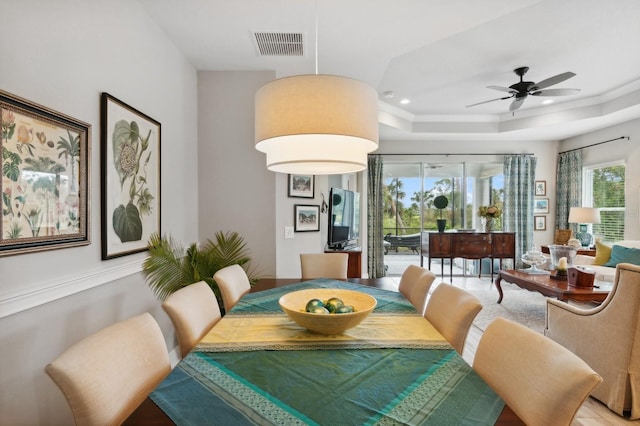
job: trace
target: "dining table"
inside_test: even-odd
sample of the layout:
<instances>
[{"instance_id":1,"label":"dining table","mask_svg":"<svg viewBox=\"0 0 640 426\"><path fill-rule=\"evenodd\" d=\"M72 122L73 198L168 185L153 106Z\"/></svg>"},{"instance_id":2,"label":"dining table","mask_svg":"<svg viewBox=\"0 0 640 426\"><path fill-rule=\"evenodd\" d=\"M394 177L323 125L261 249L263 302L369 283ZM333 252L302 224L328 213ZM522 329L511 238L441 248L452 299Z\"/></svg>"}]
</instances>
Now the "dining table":
<instances>
[{"instance_id":1,"label":"dining table","mask_svg":"<svg viewBox=\"0 0 640 426\"><path fill-rule=\"evenodd\" d=\"M469 425L522 424L517 417L435 328L421 315L401 293L368 285L332 279L317 279L293 283L247 294L210 330L189 354L180 361L125 424L228 425L387 425L396 424L419 425ZM279 305L279 298L290 291L313 289L346 289L367 293L376 299L376 308L363 322L339 335L323 335L304 329L288 318Z\"/></svg>"}]
</instances>

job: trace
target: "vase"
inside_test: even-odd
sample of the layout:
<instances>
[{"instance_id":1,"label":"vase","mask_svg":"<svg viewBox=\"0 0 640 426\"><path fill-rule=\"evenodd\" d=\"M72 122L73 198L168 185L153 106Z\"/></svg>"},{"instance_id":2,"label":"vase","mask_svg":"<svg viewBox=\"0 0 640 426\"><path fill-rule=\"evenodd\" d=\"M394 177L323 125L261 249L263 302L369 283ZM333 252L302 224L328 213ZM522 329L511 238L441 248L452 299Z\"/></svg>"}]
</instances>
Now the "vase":
<instances>
[{"instance_id":1,"label":"vase","mask_svg":"<svg viewBox=\"0 0 640 426\"><path fill-rule=\"evenodd\" d=\"M490 233L488 232L493 232L494 224L494 219L489 217L487 217L485 223L485 232Z\"/></svg>"},{"instance_id":2,"label":"vase","mask_svg":"<svg viewBox=\"0 0 640 426\"><path fill-rule=\"evenodd\" d=\"M437 227L439 232L444 232L446 227L447 220L445 219L437 219Z\"/></svg>"}]
</instances>

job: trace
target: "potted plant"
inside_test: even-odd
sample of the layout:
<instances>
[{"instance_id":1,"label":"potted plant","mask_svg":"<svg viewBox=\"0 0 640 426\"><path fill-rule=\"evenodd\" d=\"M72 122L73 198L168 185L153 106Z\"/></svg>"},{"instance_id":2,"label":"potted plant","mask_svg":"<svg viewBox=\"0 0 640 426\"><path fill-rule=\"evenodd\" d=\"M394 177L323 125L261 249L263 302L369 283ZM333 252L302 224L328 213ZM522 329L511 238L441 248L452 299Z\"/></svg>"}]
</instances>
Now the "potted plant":
<instances>
[{"instance_id":1,"label":"potted plant","mask_svg":"<svg viewBox=\"0 0 640 426\"><path fill-rule=\"evenodd\" d=\"M443 219L442 214L443 216L443 211L448 205L448 201L447 197L443 195L440 195L434 198L434 206L439 210L439 214L440 218L437 221L437 227L439 232L444 232L446 225L446 219Z\"/></svg>"},{"instance_id":2,"label":"potted plant","mask_svg":"<svg viewBox=\"0 0 640 426\"><path fill-rule=\"evenodd\" d=\"M223 233L218 231L215 235L215 242L210 240L201 246L195 243L191 244L186 251L169 236L161 236L155 233L151 236L148 243L149 255L143 263L142 270L147 283L159 299L163 300L172 293L188 285L204 280L211 288L216 296L222 313L225 313L220 291L217 284L213 279L213 275L220 269L235 264L240 264L245 269L250 260L244 239L236 232ZM251 284L257 280L248 273Z\"/></svg>"}]
</instances>

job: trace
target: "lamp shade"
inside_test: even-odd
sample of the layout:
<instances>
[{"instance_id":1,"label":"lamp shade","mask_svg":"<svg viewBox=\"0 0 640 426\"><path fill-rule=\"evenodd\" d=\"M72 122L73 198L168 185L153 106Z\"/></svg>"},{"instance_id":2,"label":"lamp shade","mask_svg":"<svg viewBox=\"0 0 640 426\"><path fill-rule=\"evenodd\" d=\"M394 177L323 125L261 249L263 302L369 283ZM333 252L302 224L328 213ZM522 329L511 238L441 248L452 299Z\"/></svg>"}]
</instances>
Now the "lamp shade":
<instances>
[{"instance_id":1,"label":"lamp shade","mask_svg":"<svg viewBox=\"0 0 640 426\"><path fill-rule=\"evenodd\" d=\"M568 221L569 223L588 224L600 224L600 213L598 208L576 207L571 207L570 209Z\"/></svg>"},{"instance_id":2,"label":"lamp shade","mask_svg":"<svg viewBox=\"0 0 640 426\"><path fill-rule=\"evenodd\" d=\"M295 174L338 174L356 172L367 168L367 154L378 148L378 116L377 93L372 87L359 81L343 77L317 74L288 77L269 82L257 91L255 97L255 148L266 154L267 169L277 172Z\"/></svg>"}]
</instances>

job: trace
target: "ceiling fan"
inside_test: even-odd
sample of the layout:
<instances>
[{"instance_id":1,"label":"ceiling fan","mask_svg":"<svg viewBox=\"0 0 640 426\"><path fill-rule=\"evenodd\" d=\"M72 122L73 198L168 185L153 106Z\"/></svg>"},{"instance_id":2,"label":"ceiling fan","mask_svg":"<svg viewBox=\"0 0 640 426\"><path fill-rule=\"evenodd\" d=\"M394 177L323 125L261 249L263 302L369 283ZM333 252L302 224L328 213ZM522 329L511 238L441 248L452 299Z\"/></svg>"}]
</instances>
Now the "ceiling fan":
<instances>
[{"instance_id":1,"label":"ceiling fan","mask_svg":"<svg viewBox=\"0 0 640 426\"><path fill-rule=\"evenodd\" d=\"M572 72L565 72L551 77L536 83L529 81L523 81L523 78L529 69L529 67L518 67L513 72L520 77L520 81L508 87L496 86L487 86L487 88L509 93L509 96L489 100L466 106L470 107L499 100L514 99L509 108L510 113L521 107L526 98L530 95L535 96L559 96L572 95L578 93L581 89L550 89L544 90L546 88L564 81L577 75Z\"/></svg>"}]
</instances>

